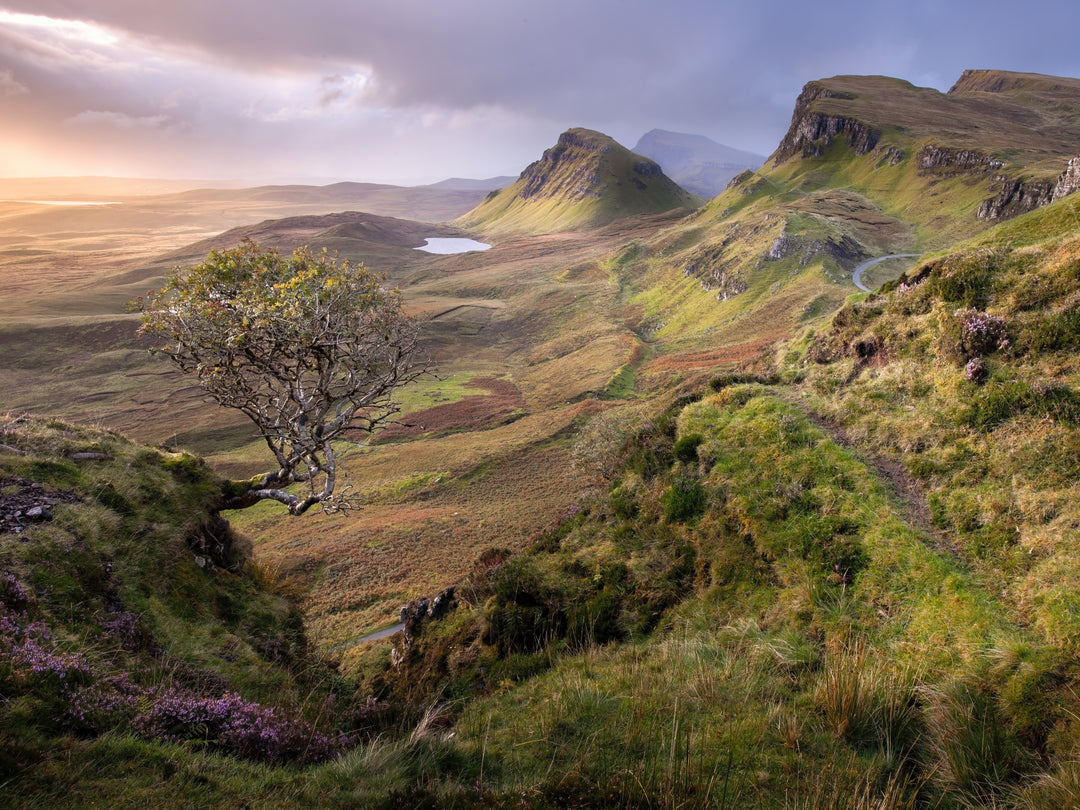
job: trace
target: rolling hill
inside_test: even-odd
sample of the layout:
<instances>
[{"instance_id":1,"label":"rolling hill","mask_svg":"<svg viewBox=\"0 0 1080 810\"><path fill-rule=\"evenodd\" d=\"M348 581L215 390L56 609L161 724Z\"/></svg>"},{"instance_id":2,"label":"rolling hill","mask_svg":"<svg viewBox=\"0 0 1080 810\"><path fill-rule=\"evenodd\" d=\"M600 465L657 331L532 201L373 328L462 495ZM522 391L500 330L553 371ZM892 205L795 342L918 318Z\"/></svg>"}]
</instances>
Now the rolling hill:
<instances>
[{"instance_id":1,"label":"rolling hill","mask_svg":"<svg viewBox=\"0 0 1080 810\"><path fill-rule=\"evenodd\" d=\"M0 766L14 806L78 806L80 802L337 807L599 807L1060 808L1080 805L1080 613L1076 473L1080 466L1080 196L1074 192L1080 80L969 70L947 94L882 77L836 77L809 83L797 101L789 131L769 160L702 206L638 156L598 133L572 129L514 182L449 224L328 211L262 220L42 294L1 330L4 402L41 414L0 420L0 611ZM228 515L228 531L214 508L221 477L266 471L258 437L200 399L193 384L144 355L118 305L124 294L209 247L254 234L265 244L329 246L384 270L426 324L439 376L403 393L403 424L341 454L365 507L347 522L324 514L287 522L271 505ZM417 253L411 246L434 232L490 237L491 250L448 257ZM922 255L879 273L876 293L855 293L849 273L864 258L899 252ZM274 726L286 747L259 749L256 722ZM156 449L58 417L134 432ZM227 729L213 713L223 700L245 721ZM283 596L303 602L306 634Z\"/></svg>"}]
</instances>

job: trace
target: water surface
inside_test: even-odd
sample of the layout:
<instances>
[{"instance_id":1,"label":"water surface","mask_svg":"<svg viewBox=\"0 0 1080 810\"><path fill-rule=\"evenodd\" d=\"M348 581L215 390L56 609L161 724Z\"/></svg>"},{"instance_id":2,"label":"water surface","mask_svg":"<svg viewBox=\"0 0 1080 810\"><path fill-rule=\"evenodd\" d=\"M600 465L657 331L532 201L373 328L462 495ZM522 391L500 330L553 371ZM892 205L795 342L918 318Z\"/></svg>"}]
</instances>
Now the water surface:
<instances>
[{"instance_id":1,"label":"water surface","mask_svg":"<svg viewBox=\"0 0 1080 810\"><path fill-rule=\"evenodd\" d=\"M475 251L482 251L491 248L489 244L466 238L427 238L425 245L415 249L436 254L454 254Z\"/></svg>"}]
</instances>

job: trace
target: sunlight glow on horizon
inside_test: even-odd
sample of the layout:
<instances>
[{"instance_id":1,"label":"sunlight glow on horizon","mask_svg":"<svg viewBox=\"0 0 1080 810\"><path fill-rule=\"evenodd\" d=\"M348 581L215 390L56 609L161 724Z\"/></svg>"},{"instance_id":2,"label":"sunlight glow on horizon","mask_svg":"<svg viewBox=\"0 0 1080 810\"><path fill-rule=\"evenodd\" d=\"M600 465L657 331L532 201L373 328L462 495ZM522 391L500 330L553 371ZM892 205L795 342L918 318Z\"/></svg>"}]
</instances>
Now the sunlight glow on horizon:
<instances>
[{"instance_id":1,"label":"sunlight glow on horizon","mask_svg":"<svg viewBox=\"0 0 1080 810\"><path fill-rule=\"evenodd\" d=\"M10 25L24 28L43 29L67 39L71 39L96 45L113 46L120 42L120 38L104 27L77 20L69 20L31 14L11 12L0 10L0 25Z\"/></svg>"}]
</instances>

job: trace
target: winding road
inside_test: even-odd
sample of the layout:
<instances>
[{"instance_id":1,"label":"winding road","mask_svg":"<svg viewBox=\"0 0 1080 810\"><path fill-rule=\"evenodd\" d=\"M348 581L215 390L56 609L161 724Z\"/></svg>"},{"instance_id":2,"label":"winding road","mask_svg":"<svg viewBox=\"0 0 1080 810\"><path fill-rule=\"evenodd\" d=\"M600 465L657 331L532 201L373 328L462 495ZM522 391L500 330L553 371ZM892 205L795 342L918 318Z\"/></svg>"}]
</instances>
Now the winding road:
<instances>
[{"instance_id":1,"label":"winding road","mask_svg":"<svg viewBox=\"0 0 1080 810\"><path fill-rule=\"evenodd\" d=\"M890 254L866 261L858 265L854 270L852 276L852 280L856 287L861 290L867 292L872 291L862 283L861 277L863 272L867 269L877 264L890 259L901 258L915 258L921 254L917 254L906 253L904 254Z\"/></svg>"}]
</instances>

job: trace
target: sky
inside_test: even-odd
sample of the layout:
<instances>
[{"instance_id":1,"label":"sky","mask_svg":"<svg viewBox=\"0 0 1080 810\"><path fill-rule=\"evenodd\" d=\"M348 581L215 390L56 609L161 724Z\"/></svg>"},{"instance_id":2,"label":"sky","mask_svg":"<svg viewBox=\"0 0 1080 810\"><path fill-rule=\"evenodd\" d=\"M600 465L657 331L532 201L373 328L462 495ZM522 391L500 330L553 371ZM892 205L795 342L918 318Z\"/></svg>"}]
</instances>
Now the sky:
<instances>
[{"instance_id":1,"label":"sky","mask_svg":"<svg viewBox=\"0 0 1080 810\"><path fill-rule=\"evenodd\" d=\"M1076 44L1080 10L1074 0L909 0L903 3L785 0L177 0L0 0L0 177L95 175L267 182L369 181L411 185L458 177L516 176L571 126L603 131L628 147L653 128L708 136L719 143L764 155L773 151L787 129L798 92L807 81L842 74L885 74L946 92L965 68L988 68L1080 77L1080 49Z\"/></svg>"}]
</instances>

